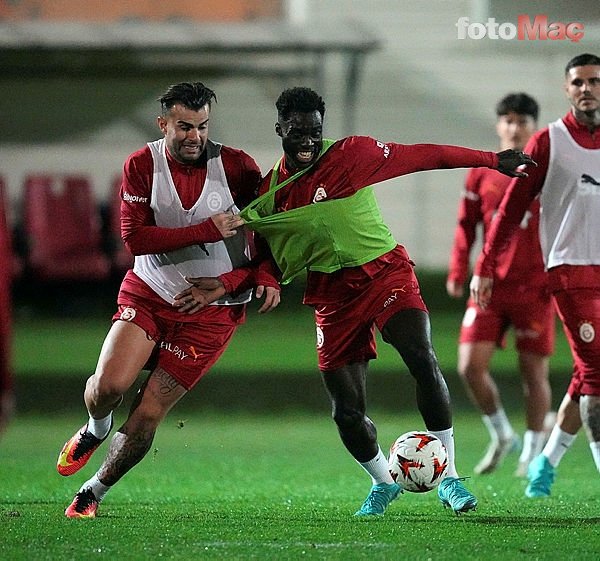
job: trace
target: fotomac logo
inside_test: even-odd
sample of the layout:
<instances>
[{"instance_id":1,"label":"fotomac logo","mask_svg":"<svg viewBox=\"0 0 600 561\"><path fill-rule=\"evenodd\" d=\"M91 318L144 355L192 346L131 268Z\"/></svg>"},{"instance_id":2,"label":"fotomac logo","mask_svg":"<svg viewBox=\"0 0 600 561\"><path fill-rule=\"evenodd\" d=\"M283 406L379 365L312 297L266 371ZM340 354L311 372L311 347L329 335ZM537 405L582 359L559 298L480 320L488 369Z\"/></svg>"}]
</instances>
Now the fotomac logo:
<instances>
[{"instance_id":1,"label":"fotomac logo","mask_svg":"<svg viewBox=\"0 0 600 561\"><path fill-rule=\"evenodd\" d=\"M580 22L565 23L561 22L549 22L548 16L544 14L534 15L533 21L528 14L520 14L517 18L517 24L509 22L498 23L495 18L488 18L487 23L473 22L467 17L460 17L456 23L458 39L463 40L467 38L477 40L486 38L494 40L500 39L505 40L511 40L516 39L521 40L568 40L572 42L578 42L584 37L584 24Z\"/></svg>"}]
</instances>

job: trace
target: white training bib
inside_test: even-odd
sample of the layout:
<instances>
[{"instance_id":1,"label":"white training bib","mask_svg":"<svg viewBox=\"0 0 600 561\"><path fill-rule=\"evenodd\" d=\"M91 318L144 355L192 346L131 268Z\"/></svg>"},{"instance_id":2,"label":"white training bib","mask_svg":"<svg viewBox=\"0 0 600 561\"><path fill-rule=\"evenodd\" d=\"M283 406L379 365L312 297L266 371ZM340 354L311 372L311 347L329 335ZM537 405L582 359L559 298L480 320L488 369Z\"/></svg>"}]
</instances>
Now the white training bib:
<instances>
[{"instance_id":1,"label":"white training bib","mask_svg":"<svg viewBox=\"0 0 600 561\"><path fill-rule=\"evenodd\" d=\"M234 268L247 265L251 257L250 234L242 226L235 236L213 243L197 244L164 253L136 256L133 271L167 302L172 303L175 295L189 287L184 277L214 277L230 271ZM215 214L228 211L239 212L234 202L228 186L220 154L220 145L209 141L206 147L207 155L207 175L200 197L190 209L184 209L177 193L167 162L165 140L161 139L148 144L154 161L154 171L150 206L153 210L157 226L169 228L185 227L201 223ZM214 304L218 305L229 305L245 303L251 300L251 289L234 298L228 295Z\"/></svg>"},{"instance_id":2,"label":"white training bib","mask_svg":"<svg viewBox=\"0 0 600 561\"><path fill-rule=\"evenodd\" d=\"M597 221L600 216L600 149L586 149L576 143L561 119L549 124L550 145L549 166L541 193L540 240L546 269L565 264L576 265L600 265L600 228Z\"/></svg>"}]
</instances>

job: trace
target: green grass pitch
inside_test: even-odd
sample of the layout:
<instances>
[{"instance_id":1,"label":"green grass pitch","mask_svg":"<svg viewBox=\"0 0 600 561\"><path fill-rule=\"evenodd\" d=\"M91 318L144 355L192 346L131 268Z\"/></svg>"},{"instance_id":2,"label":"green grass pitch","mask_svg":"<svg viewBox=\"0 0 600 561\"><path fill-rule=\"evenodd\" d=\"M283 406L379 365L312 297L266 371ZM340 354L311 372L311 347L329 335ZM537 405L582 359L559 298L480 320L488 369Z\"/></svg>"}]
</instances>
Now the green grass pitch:
<instances>
[{"instance_id":1,"label":"green grass pitch","mask_svg":"<svg viewBox=\"0 0 600 561\"><path fill-rule=\"evenodd\" d=\"M104 444L83 471L67 479L55 472L56 457L64 441L84 422L82 393L86 377L92 372L113 311L78 318L16 315L14 355L19 412L0 442L0 561L193 559L286 560L416 560L420 561L595 560L600 559L600 497L597 474L583 432L562 462L551 499L531 500L524 498L525 482L512 476L518 458L512 454L495 474L471 477L467 483L481 501L478 511L458 518L439 504L435 491L421 495L405 493L380 520L358 520L352 517L369 491L370 479L343 449L329 415L327 400L317 374L312 315L307 307L293 306L262 317L251 306L246 325L242 326L210 376L177 406L158 431L151 453L108 494L95 520L67 520L62 513L81 484L94 473L106 449ZM381 445L387 448L400 433L424 427L414 412L414 402L405 370L392 348L379 344L380 357L370 365L370 413L377 423ZM488 439L481 421L467 401L455 373L456 343L461 313L432 312L434 345L453 392L459 471L468 477L485 449ZM523 430L522 398L513 352L497 353L492 366L516 429ZM551 365L556 407L570 377L571 359L561 330ZM312 393L316 395L307 410L300 405L300 398ZM117 424L126 416L126 405L117 411Z\"/></svg>"},{"instance_id":2,"label":"green grass pitch","mask_svg":"<svg viewBox=\"0 0 600 561\"><path fill-rule=\"evenodd\" d=\"M381 519L363 520L352 517L369 490L370 479L343 449L327 412L274 415L220 412L216 408L182 418L175 410L160 428L150 454L107 495L95 520L68 520L62 513L81 483L94 473L106 449L105 443L81 472L66 479L54 472L55 459L62 444L83 421L80 415L25 415L17 417L0 443L0 560L110 559L129 560L145 559L372 560L596 560L600 551L598 478L589 450L582 435L562 461L551 499L533 500L523 497L525 482L512 476L517 457L513 453L495 474L471 477L467 483L481 501L477 511L458 517L442 507L434 493L402 495ZM467 476L486 446L486 434L476 414L458 411L455 422L460 470ZM421 426L420 419L408 413L373 412L383 447L401 433ZM125 414L125 408L117 411L117 423Z\"/></svg>"},{"instance_id":3,"label":"green grass pitch","mask_svg":"<svg viewBox=\"0 0 600 561\"><path fill-rule=\"evenodd\" d=\"M243 376L260 372L272 372L276 373L299 372L314 375L317 370L315 327L311 310L306 306L294 306L293 311L278 310L263 316L256 314L256 302L248 310L247 322L239 328L227 349L211 372L221 375ZM92 374L104 338L110 326L111 311L104 316L94 315L76 318L28 317L17 320L15 327L15 368L19 376L30 377L49 373L78 376ZM454 312L434 311L431 315L433 341L443 372L455 372L457 340L462 316ZM551 360L551 369L568 381L572 367L571 355L560 326L557 330L556 350ZM379 340L378 347L379 358L370 364L370 372L394 371L403 368L396 351ZM510 336L507 349L494 355L492 370L497 373L513 375L516 365L516 357Z\"/></svg>"}]
</instances>

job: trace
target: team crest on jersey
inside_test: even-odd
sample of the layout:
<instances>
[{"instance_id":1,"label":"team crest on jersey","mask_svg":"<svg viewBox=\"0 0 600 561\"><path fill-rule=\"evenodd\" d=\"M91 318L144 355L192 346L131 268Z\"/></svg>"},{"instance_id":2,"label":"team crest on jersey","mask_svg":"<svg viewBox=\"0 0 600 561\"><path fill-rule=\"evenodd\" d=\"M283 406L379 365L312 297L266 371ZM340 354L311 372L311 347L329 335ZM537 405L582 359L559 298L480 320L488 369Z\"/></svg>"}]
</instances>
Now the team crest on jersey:
<instances>
[{"instance_id":1,"label":"team crest on jersey","mask_svg":"<svg viewBox=\"0 0 600 561\"><path fill-rule=\"evenodd\" d=\"M121 320L130 322L131 321L135 318L136 314L136 312L135 308L129 307L125 307L121 312L120 318Z\"/></svg>"},{"instance_id":2,"label":"team crest on jersey","mask_svg":"<svg viewBox=\"0 0 600 561\"><path fill-rule=\"evenodd\" d=\"M222 209L223 201L221 195L217 192L211 192L207 198L207 204L208 208L212 211L218 211Z\"/></svg>"},{"instance_id":3,"label":"team crest on jersey","mask_svg":"<svg viewBox=\"0 0 600 561\"><path fill-rule=\"evenodd\" d=\"M594 327L591 322L587 321L583 321L579 326L579 335L581 339L584 343L591 343L595 338L595 331Z\"/></svg>"},{"instance_id":4,"label":"team crest on jersey","mask_svg":"<svg viewBox=\"0 0 600 561\"><path fill-rule=\"evenodd\" d=\"M312 202L314 203L327 199L327 194L324 185L319 185L316 191Z\"/></svg>"}]
</instances>

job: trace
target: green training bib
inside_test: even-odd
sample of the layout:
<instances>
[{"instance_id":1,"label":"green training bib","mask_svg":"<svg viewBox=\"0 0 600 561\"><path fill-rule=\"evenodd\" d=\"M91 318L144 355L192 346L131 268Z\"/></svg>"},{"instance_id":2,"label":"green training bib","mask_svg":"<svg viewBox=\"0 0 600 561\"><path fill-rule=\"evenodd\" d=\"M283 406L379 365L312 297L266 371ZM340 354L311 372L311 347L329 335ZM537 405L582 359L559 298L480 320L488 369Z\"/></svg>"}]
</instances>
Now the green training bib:
<instances>
[{"instance_id":1,"label":"green training bib","mask_svg":"<svg viewBox=\"0 0 600 561\"><path fill-rule=\"evenodd\" d=\"M276 186L278 163L273 172L270 190L254 201L240 213L248 228L255 231L265 238L276 262L282 273L282 284L286 284L305 269L327 273L331 273L345 267L358 266L373 260L394 248L397 244L384 222L372 187L362 188L351 196L340 199L325 200L279 213L274 213L274 197L277 190L297 179L312 167L304 169ZM319 159L335 141L329 140L324 143Z\"/></svg>"}]
</instances>

